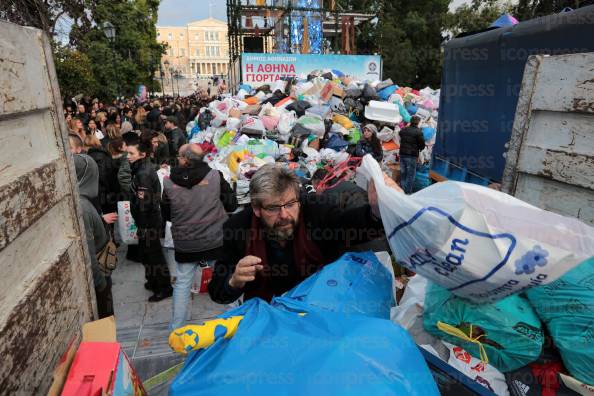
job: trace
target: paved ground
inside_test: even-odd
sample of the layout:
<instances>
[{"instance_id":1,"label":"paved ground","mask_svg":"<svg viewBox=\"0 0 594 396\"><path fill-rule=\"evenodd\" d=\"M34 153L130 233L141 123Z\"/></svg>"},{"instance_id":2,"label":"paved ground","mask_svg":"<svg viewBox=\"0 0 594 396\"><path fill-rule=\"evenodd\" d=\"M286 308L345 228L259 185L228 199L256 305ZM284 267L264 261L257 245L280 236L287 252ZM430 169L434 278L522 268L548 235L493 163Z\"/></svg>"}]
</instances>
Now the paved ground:
<instances>
[{"instance_id":1,"label":"paved ground","mask_svg":"<svg viewBox=\"0 0 594 396\"><path fill-rule=\"evenodd\" d=\"M169 333L167 328L171 315L171 298L155 303L148 303L147 299L152 294L144 288L144 267L139 263L125 260L125 246L120 252L120 259L117 270L112 273L114 306L117 326L117 337L127 355L143 381L183 361L183 358L172 352L167 341ZM223 311L225 307L211 301L206 293L193 296L191 303L188 323L199 323L205 320L211 319ZM168 383L151 390L148 395L167 395Z\"/></svg>"}]
</instances>

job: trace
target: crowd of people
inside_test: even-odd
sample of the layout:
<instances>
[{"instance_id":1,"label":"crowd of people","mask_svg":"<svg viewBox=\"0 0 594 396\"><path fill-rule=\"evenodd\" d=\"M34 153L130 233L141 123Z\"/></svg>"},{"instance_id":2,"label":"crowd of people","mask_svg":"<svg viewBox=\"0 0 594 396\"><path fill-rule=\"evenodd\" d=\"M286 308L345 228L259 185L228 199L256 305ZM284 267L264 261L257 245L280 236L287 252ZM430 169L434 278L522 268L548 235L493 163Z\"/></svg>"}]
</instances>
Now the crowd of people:
<instances>
[{"instance_id":1,"label":"crowd of people","mask_svg":"<svg viewBox=\"0 0 594 396\"><path fill-rule=\"evenodd\" d=\"M108 241L118 241L114 225L117 220L117 202L128 201L137 227L138 245L128 245L127 259L139 261L144 265L146 280L145 287L153 293L148 301L159 301L172 295L171 278L160 242L163 232L163 220L161 200L162 189L156 171L161 167L172 167L174 175L182 165L192 173L201 155L194 150L186 150L195 154L187 163L182 159L188 145L185 132L180 129L179 125L185 126L187 120L195 117L199 108L211 99L202 92L190 97L140 104L133 99L106 104L96 99L64 103L64 114L69 132L69 146L74 159L92 267L99 317L113 316L113 303L111 295L111 270L98 261L98 257L108 246ZM225 191L230 191L228 184Z\"/></svg>"},{"instance_id":2,"label":"crowd of people","mask_svg":"<svg viewBox=\"0 0 594 396\"><path fill-rule=\"evenodd\" d=\"M188 121L198 119L199 110L214 99L204 90L183 98L164 98L141 104L132 99L109 103L82 98L78 103L65 102L65 118L70 132L69 143L75 166L100 318L113 315L111 268L103 262L119 241L114 223L118 221L117 206L118 201L128 201L137 229L138 245L127 245L127 259L141 262L145 269L145 288L153 292L148 301L155 302L173 296L171 330L184 325L194 276L199 267L215 267L208 292L215 302L226 304L237 300L258 297L268 300L290 289L347 250L354 250L361 244L387 246L373 186L365 191L349 181L338 182L320 194L310 193L320 181L327 179L328 169L319 169L306 183L293 170L278 164L267 164L257 169L249 184L250 202L242 207L238 204L236 191L219 170L212 169L205 160L206 150L202 144L190 143L186 127ZM383 154L376 125L370 123L363 126L361 139L349 151L358 158L368 153L380 162ZM402 131L401 153L415 159L424 147L423 135L418 127L418 117L413 117L409 126ZM410 193L415 166L402 166L401 186ZM166 221L170 221L174 250L165 249L161 244ZM157 172L161 168L169 168L169 176L160 181ZM169 273L168 260L174 260L175 273ZM387 184L399 190L398 185L386 175ZM314 187L310 192L304 184Z\"/></svg>"}]
</instances>

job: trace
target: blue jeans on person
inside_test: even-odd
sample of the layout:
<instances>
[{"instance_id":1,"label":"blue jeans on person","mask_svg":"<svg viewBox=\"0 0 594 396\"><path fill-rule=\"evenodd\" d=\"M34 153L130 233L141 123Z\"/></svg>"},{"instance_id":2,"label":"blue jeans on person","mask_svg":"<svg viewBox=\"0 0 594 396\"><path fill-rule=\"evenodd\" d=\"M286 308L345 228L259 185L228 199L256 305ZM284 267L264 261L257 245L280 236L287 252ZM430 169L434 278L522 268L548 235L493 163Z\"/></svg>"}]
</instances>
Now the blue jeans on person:
<instances>
[{"instance_id":1,"label":"blue jeans on person","mask_svg":"<svg viewBox=\"0 0 594 396\"><path fill-rule=\"evenodd\" d=\"M416 156L400 156L400 183L402 188L406 194L412 194L413 192L414 182L416 174L417 158Z\"/></svg>"},{"instance_id":2,"label":"blue jeans on person","mask_svg":"<svg viewBox=\"0 0 594 396\"><path fill-rule=\"evenodd\" d=\"M214 266L214 260L209 261L203 260L205 261L182 263L176 263L175 280L172 284L173 288L172 309L172 318L169 326L169 330L172 331L178 328L185 326L186 322L187 312L190 299L192 285L195 277L196 271L199 266L203 268L207 266Z\"/></svg>"}]
</instances>

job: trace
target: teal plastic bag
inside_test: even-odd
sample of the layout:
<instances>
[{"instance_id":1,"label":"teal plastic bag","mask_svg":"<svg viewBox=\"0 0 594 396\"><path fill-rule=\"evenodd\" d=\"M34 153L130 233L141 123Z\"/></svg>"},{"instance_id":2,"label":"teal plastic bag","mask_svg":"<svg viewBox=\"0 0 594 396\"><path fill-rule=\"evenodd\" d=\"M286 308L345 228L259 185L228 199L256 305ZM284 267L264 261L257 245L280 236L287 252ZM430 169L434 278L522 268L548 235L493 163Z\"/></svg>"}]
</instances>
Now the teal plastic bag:
<instances>
[{"instance_id":1,"label":"teal plastic bag","mask_svg":"<svg viewBox=\"0 0 594 396\"><path fill-rule=\"evenodd\" d=\"M544 338L541 322L527 300L519 295L513 295L492 304L475 304L456 296L446 289L431 283L426 292L424 318L424 327L430 333L455 345L462 347L474 357L485 360L481 352L481 348L485 352L489 363L502 372L514 371L536 360L541 354ZM439 329L438 322L449 325L467 335L466 339L458 335L449 334L452 329ZM469 338L477 341L472 343Z\"/></svg>"},{"instance_id":2,"label":"teal plastic bag","mask_svg":"<svg viewBox=\"0 0 594 396\"><path fill-rule=\"evenodd\" d=\"M402 118L405 123L409 123L411 119L411 116L407 109L405 108L403 104L398 101L395 102L399 109L399 112Z\"/></svg>"},{"instance_id":3,"label":"teal plastic bag","mask_svg":"<svg viewBox=\"0 0 594 396\"><path fill-rule=\"evenodd\" d=\"M531 304L548 329L555 345L559 350L565 366L573 377L589 385L594 385L594 256L579 265L555 281L549 284L529 289L526 293Z\"/></svg>"}]
</instances>

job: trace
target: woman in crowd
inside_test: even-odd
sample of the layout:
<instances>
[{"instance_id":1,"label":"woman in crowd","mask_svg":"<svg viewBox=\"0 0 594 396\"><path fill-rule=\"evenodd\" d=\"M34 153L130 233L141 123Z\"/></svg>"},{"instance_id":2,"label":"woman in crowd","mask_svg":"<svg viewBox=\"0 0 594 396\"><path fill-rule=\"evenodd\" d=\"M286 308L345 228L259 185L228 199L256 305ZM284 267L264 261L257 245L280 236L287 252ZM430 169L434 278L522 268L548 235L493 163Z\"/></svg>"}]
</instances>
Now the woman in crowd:
<instances>
[{"instance_id":1,"label":"woman in crowd","mask_svg":"<svg viewBox=\"0 0 594 396\"><path fill-rule=\"evenodd\" d=\"M146 111L144 107L141 106L136 109L136 112L133 117L133 121L132 123L135 130L140 130L141 126L145 125L146 121L146 115L147 115Z\"/></svg>"},{"instance_id":2,"label":"woman in crowd","mask_svg":"<svg viewBox=\"0 0 594 396\"><path fill-rule=\"evenodd\" d=\"M131 197L131 212L137 226L138 246L141 261L145 268L146 283L145 288L152 290L154 294L149 298L149 302L156 302L172 296L172 288L170 282L170 274L163 253L160 241L162 226L160 203L161 197L161 186L156 172L150 160L152 150L151 141L141 140L127 146L127 158L130 163L132 173L132 179L130 187Z\"/></svg>"},{"instance_id":3,"label":"woman in crowd","mask_svg":"<svg viewBox=\"0 0 594 396\"><path fill-rule=\"evenodd\" d=\"M80 119L76 117L72 117L70 121L68 127L69 125L70 132L77 135L84 141L86 134L83 123Z\"/></svg>"},{"instance_id":4,"label":"woman in crowd","mask_svg":"<svg viewBox=\"0 0 594 396\"><path fill-rule=\"evenodd\" d=\"M106 130L107 124L107 115L104 111L100 111L102 112L97 113L96 120L97 126L99 130L104 131Z\"/></svg>"},{"instance_id":5,"label":"woman in crowd","mask_svg":"<svg viewBox=\"0 0 594 396\"><path fill-rule=\"evenodd\" d=\"M151 135L151 142L153 150L152 156L151 156L155 164L160 165L167 163L169 158L169 149L167 139L163 133L153 132Z\"/></svg>"},{"instance_id":6,"label":"woman in crowd","mask_svg":"<svg viewBox=\"0 0 594 396\"><path fill-rule=\"evenodd\" d=\"M109 123L105 129L104 138L101 142L104 148L108 147L110 141L117 138L122 136L121 135L119 129L116 125L117 124Z\"/></svg>"},{"instance_id":7,"label":"woman in crowd","mask_svg":"<svg viewBox=\"0 0 594 396\"><path fill-rule=\"evenodd\" d=\"M92 118L90 118L87 127L87 134L90 135L94 136L101 141L103 138L104 140L104 135L101 130L97 129L96 121Z\"/></svg>"},{"instance_id":8,"label":"woman in crowd","mask_svg":"<svg viewBox=\"0 0 594 396\"><path fill-rule=\"evenodd\" d=\"M357 144L355 150L355 156L362 157L367 154L371 154L378 162L381 162L383 158L383 151L381 143L377 137L377 127L373 124L366 124L363 129L363 135Z\"/></svg>"}]
</instances>

